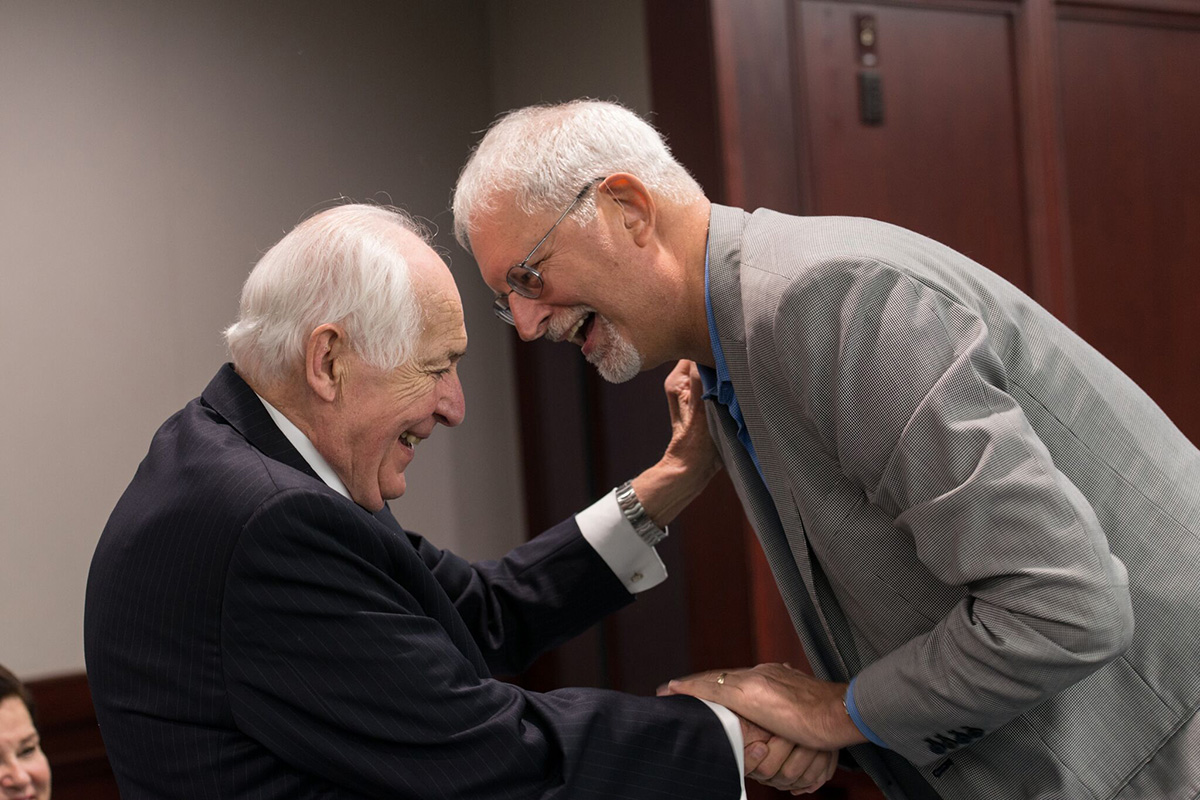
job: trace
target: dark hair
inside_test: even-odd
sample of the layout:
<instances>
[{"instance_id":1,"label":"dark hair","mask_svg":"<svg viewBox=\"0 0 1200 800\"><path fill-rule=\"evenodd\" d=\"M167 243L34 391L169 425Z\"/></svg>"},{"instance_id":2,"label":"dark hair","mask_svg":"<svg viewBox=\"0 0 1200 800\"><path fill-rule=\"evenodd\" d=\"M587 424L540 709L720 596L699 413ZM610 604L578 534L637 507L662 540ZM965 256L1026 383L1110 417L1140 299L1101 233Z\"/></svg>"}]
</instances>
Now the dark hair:
<instances>
[{"instance_id":1,"label":"dark hair","mask_svg":"<svg viewBox=\"0 0 1200 800\"><path fill-rule=\"evenodd\" d=\"M20 698L25 705L36 728L36 707L31 693L25 685L9 670L0 664L0 701L12 695Z\"/></svg>"}]
</instances>

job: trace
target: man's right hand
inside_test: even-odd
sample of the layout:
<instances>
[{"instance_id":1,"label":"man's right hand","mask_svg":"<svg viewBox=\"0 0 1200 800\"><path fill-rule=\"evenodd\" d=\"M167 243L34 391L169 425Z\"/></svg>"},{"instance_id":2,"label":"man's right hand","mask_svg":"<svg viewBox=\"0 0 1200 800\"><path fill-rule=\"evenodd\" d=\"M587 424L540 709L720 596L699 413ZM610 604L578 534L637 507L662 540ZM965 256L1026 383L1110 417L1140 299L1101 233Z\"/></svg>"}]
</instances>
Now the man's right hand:
<instances>
[{"instance_id":1,"label":"man's right hand","mask_svg":"<svg viewBox=\"0 0 1200 800\"><path fill-rule=\"evenodd\" d=\"M797 795L814 792L831 778L837 766L837 752L815 750L798 745L775 735L740 716L744 745L744 767L746 776L768 786Z\"/></svg>"}]
</instances>

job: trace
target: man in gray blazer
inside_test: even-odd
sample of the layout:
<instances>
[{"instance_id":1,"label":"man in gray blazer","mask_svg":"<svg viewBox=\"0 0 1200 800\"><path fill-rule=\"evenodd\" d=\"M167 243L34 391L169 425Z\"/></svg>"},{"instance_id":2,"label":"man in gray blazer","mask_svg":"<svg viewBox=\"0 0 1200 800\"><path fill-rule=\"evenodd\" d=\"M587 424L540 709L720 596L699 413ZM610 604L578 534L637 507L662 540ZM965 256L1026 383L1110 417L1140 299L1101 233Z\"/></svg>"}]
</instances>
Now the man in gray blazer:
<instances>
[{"instance_id":1,"label":"man in gray blazer","mask_svg":"<svg viewBox=\"0 0 1200 800\"><path fill-rule=\"evenodd\" d=\"M911 232L869 219L796 217L713 205L644 120L614 104L585 101L514 111L494 124L464 167L454 199L456 234L472 250L501 315L526 339L570 340L608 380L620 381L675 358L699 364L713 436L763 546L817 680L778 664L673 682L671 689L715 700L810 748L848 748L890 798L1196 798L1200 787L1200 452L1128 377L1019 290L959 253Z\"/></svg>"}]
</instances>

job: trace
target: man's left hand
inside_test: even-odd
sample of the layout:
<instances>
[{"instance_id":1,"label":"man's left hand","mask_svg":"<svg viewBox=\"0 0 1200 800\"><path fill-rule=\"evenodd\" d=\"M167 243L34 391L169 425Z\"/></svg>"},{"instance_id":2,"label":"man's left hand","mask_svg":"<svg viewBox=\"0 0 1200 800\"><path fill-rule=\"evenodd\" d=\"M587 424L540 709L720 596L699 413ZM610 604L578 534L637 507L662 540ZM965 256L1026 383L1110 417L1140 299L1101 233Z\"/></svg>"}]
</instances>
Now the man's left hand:
<instances>
[{"instance_id":1,"label":"man's left hand","mask_svg":"<svg viewBox=\"0 0 1200 800\"><path fill-rule=\"evenodd\" d=\"M635 492L646 511L659 527L665 527L703 490L709 481L722 467L718 452L708 430L699 372L693 362L681 359L664 382L672 428L672 436L662 460L632 480Z\"/></svg>"},{"instance_id":2,"label":"man's left hand","mask_svg":"<svg viewBox=\"0 0 1200 800\"><path fill-rule=\"evenodd\" d=\"M687 694L720 704L767 730L814 750L833 750L867 741L849 717L843 702L847 684L822 681L784 664L762 664L751 669L708 672L673 681L659 690L659 694Z\"/></svg>"}]
</instances>

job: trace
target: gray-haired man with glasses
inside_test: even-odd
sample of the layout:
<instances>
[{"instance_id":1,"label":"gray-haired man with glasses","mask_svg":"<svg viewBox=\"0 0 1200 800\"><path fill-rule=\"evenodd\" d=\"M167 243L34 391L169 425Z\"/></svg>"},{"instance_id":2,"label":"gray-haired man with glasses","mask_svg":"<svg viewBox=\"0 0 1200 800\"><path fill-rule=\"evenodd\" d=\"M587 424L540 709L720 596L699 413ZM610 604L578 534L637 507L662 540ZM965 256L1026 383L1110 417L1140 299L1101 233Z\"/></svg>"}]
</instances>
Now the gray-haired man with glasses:
<instances>
[{"instance_id":1,"label":"gray-haired man with glasses","mask_svg":"<svg viewBox=\"0 0 1200 800\"><path fill-rule=\"evenodd\" d=\"M1028 297L977 263L918 234L872 220L789 216L713 205L649 124L611 102L582 101L516 110L494 123L462 171L454 201L456 235L471 250L504 318L525 338L574 342L608 380L619 381L677 358L695 362L708 406L708 426L761 542L817 679L779 664L674 681L670 689L715 701L814 752L847 747L890 798L1194 798L1200 790L1200 523L1200 452L1128 377ZM771 752L753 768L755 777L792 789L793 756Z\"/></svg>"}]
</instances>

